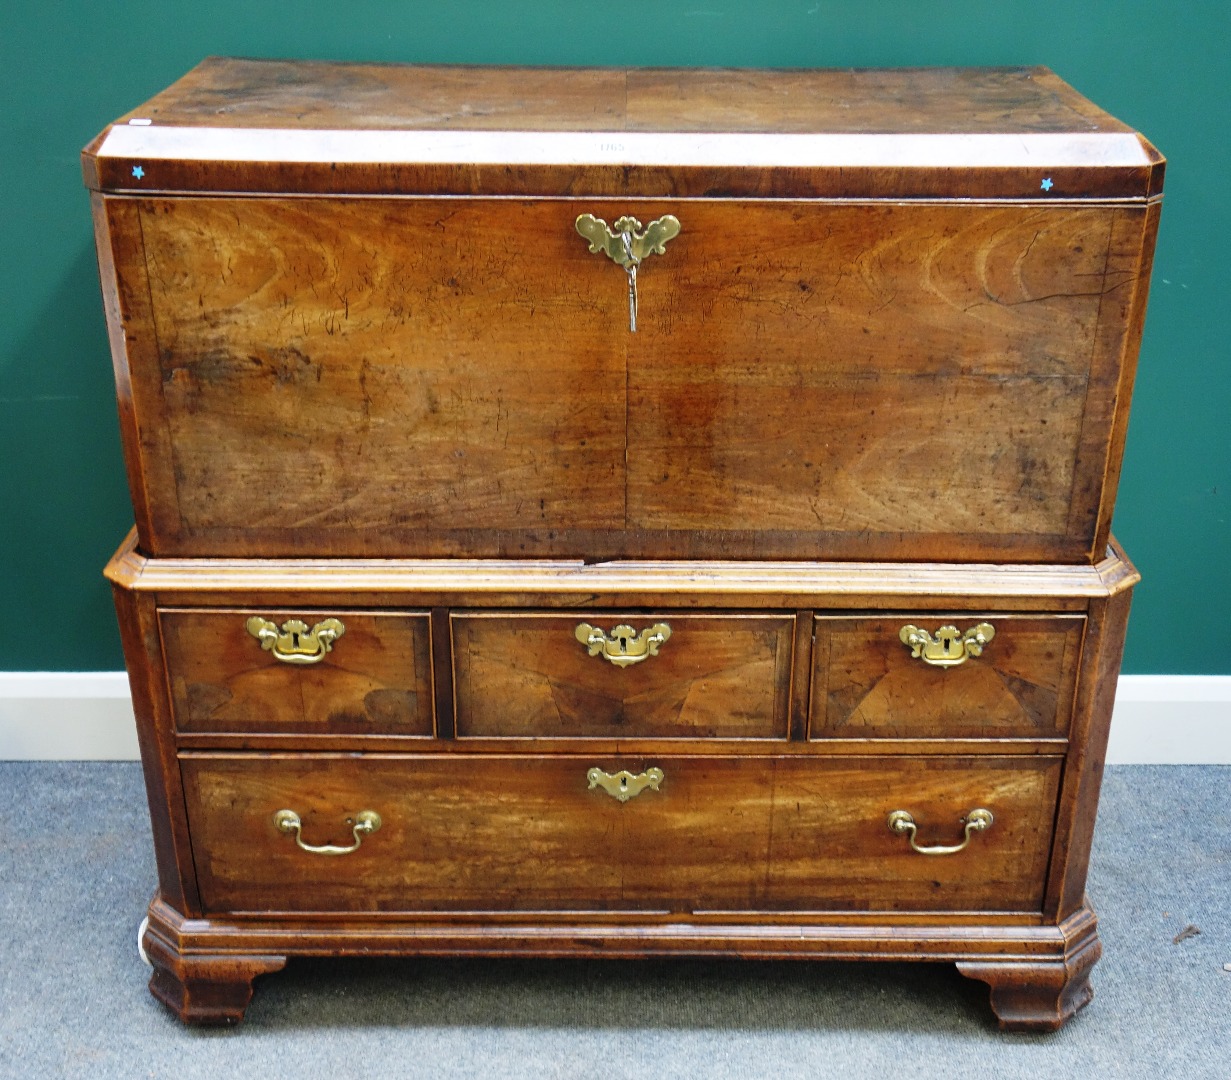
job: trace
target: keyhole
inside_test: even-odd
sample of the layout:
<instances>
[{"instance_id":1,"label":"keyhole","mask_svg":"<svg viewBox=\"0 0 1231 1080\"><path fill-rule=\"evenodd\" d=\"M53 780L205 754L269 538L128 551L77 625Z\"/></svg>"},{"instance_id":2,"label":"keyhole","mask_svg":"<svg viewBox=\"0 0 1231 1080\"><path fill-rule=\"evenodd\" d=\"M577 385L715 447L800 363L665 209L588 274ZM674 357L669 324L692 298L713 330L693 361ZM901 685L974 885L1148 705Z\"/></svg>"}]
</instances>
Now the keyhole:
<instances>
[{"instance_id":1,"label":"keyhole","mask_svg":"<svg viewBox=\"0 0 1231 1080\"><path fill-rule=\"evenodd\" d=\"M294 649L298 649L300 645L300 640L298 632L292 632L292 646Z\"/></svg>"},{"instance_id":2,"label":"keyhole","mask_svg":"<svg viewBox=\"0 0 1231 1080\"><path fill-rule=\"evenodd\" d=\"M627 778L621 777L620 781L620 785L621 789L626 789L628 784Z\"/></svg>"}]
</instances>

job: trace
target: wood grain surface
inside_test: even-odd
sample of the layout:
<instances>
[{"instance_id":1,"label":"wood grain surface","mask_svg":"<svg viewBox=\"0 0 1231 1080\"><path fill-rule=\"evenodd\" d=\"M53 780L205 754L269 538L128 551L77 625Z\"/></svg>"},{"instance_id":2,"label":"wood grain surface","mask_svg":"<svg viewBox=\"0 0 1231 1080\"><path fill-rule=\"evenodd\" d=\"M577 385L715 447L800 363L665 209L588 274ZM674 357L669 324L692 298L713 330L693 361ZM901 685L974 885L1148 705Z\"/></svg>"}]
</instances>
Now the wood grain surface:
<instances>
[{"instance_id":1,"label":"wood grain surface","mask_svg":"<svg viewBox=\"0 0 1231 1080\"><path fill-rule=\"evenodd\" d=\"M1147 142L1043 68L851 70L564 69L337 64L210 58L173 86L123 117L85 148L82 168L88 187L111 191L211 191L549 195L943 197L953 191L955 171L972 198L1145 198L1161 190L1163 159ZM571 145L562 155L546 149L561 138Z\"/></svg>"},{"instance_id":2,"label":"wood grain surface","mask_svg":"<svg viewBox=\"0 0 1231 1080\"><path fill-rule=\"evenodd\" d=\"M990 990L990 1002L1001 1030L1041 1033L1055 1031L1093 999L1094 991L1090 984L1090 972L1102 955L1102 946L1097 934L1097 921L1088 906L1084 906L1059 923L1065 935L1065 950L1063 956L1007 960L967 959L957 961L958 971L967 977L987 983Z\"/></svg>"},{"instance_id":3,"label":"wood grain surface","mask_svg":"<svg viewBox=\"0 0 1231 1080\"><path fill-rule=\"evenodd\" d=\"M959 614L862 618L817 617L815 627L811 737L904 738L1038 737L1066 734L1069 725L1085 619L1071 616L1025 617L963 612ZM980 655L952 668L935 667L913 656L898 634L909 623L933 634L943 625L956 625L961 632L981 622L990 622L996 633Z\"/></svg>"},{"instance_id":4,"label":"wood grain surface","mask_svg":"<svg viewBox=\"0 0 1231 1080\"><path fill-rule=\"evenodd\" d=\"M474 758L192 755L181 758L202 898L208 911L293 911L642 910L658 911L889 910L1037 911L1041 903L1060 769L1060 758L914 758L818 760L669 757L654 760L553 757ZM885 824L891 810L906 809L917 819L920 844L952 844L962 837L961 817L976 806L992 810L996 823L956 856L919 856ZM352 841L347 818L369 808L384 820L352 855L329 857L304 852L273 826L273 814L284 807L301 815L305 843L345 845ZM658 766L666 775L660 786L622 804L586 781L593 765L612 773Z\"/></svg>"},{"instance_id":5,"label":"wood grain surface","mask_svg":"<svg viewBox=\"0 0 1231 1080\"><path fill-rule=\"evenodd\" d=\"M1140 212L1109 208L752 204L551 202L183 199L144 202L140 214L159 369L132 373L134 406L169 449L175 471L141 470L155 521L142 545L154 554L673 557L1083 560L1109 508L1101 501L1126 343L1099 323L1106 291L1132 287L1133 260L1105 276L1110 230L1142 230ZM684 232L642 270L639 333L628 334L625 274L574 234L571 221L582 210L614 216L633 208L646 220L674 209L684 216ZM1105 307L1120 324L1135 310L1132 302Z\"/></svg>"},{"instance_id":6,"label":"wood grain surface","mask_svg":"<svg viewBox=\"0 0 1231 1080\"><path fill-rule=\"evenodd\" d=\"M371 64L209 57L181 79L126 115L174 125L271 127L541 130L594 130L822 132L908 131L927 132L1120 132L1132 130L1086 100L1045 67L787 70L642 69Z\"/></svg>"},{"instance_id":7,"label":"wood grain surface","mask_svg":"<svg viewBox=\"0 0 1231 1080\"><path fill-rule=\"evenodd\" d=\"M755 521L757 530L803 533L798 552L858 554L855 534L879 554L944 560L947 534L960 534L951 557L980 558L989 537L1004 538L1037 556L1066 559L1090 538L1068 534L1068 516L1101 298L1108 234L1117 211L946 206L781 206L712 204L679 210L685 228L665 260L644 273L643 332L629 341L629 528L735 531ZM1112 413L1106 408L1088 422L1106 430Z\"/></svg>"},{"instance_id":8,"label":"wood grain surface","mask_svg":"<svg viewBox=\"0 0 1231 1080\"><path fill-rule=\"evenodd\" d=\"M365 597L378 606L396 597L399 605L432 603L460 607L640 607L648 602L656 606L704 608L795 608L949 610L956 604L975 610L1084 610L1092 598L1104 598L1132 588L1141 576L1115 541L1094 564L980 564L889 562L777 562L656 560L589 563L580 560L392 559L230 559L149 557L140 553L135 530L127 536L103 572L114 584L137 593L154 593L168 602L230 604L238 593L248 604L284 604L289 594L315 606L324 597Z\"/></svg>"},{"instance_id":9,"label":"wood grain surface","mask_svg":"<svg viewBox=\"0 0 1231 1080\"><path fill-rule=\"evenodd\" d=\"M433 735L434 729L429 623L427 614L241 608L229 610L161 610L160 623L177 729L182 732L247 732L325 734ZM339 618L346 630L321 661L306 666L278 661L246 628L247 619L255 614L280 626L293 617L312 625L326 618Z\"/></svg>"},{"instance_id":10,"label":"wood grain surface","mask_svg":"<svg viewBox=\"0 0 1231 1080\"><path fill-rule=\"evenodd\" d=\"M701 616L677 613L580 613L568 615L454 614L452 621L458 737L744 738L786 739L794 620L788 615ZM616 625L631 625L637 631L661 622L671 627L671 635L656 655L623 669L600 656L591 656L574 632L582 621L609 633Z\"/></svg>"},{"instance_id":11,"label":"wood grain surface","mask_svg":"<svg viewBox=\"0 0 1231 1080\"><path fill-rule=\"evenodd\" d=\"M598 276L565 207L423 201L301 203L222 199L154 202L141 213L162 366L163 397L175 461L178 503L186 531L229 529L240 533L233 549L339 553L390 550L372 535L397 529L410 551L423 530L616 528L624 516L625 275L612 264Z\"/></svg>"},{"instance_id":12,"label":"wood grain surface","mask_svg":"<svg viewBox=\"0 0 1231 1080\"><path fill-rule=\"evenodd\" d=\"M188 822L185 816L181 772L176 755L173 719L167 693L167 679L155 598L115 586L113 594L127 671L150 819L159 895L183 914L198 914L200 909Z\"/></svg>"}]
</instances>

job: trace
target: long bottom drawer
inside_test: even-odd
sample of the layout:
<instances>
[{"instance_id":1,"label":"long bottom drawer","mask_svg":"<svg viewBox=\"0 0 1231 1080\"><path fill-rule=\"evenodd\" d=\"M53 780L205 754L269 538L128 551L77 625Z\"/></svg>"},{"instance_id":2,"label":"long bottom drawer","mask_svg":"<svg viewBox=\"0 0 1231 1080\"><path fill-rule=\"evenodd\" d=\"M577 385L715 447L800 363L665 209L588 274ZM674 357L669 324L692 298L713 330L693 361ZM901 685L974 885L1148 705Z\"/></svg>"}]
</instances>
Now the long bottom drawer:
<instances>
[{"instance_id":1,"label":"long bottom drawer","mask_svg":"<svg viewBox=\"0 0 1231 1080\"><path fill-rule=\"evenodd\" d=\"M1027 912L1041 909L1062 760L1055 757L672 757L605 759L590 756L510 757L487 755L309 755L185 754L181 760L200 893L206 912L664 911L669 912L874 910ZM976 808L991 813L985 829L966 828ZM915 827L889 828L894 810L909 813ZM964 849L924 855L917 848L957 847L968 838Z\"/></svg>"}]
</instances>

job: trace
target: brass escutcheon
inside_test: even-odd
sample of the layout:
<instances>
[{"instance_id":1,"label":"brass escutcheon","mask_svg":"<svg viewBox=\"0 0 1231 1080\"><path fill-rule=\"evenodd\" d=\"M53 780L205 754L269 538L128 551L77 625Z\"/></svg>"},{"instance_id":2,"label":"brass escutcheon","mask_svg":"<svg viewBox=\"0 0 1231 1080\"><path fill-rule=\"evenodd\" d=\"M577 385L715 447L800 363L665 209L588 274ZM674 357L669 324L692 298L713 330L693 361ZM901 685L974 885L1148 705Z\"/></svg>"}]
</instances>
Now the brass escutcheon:
<instances>
[{"instance_id":1,"label":"brass escutcheon","mask_svg":"<svg viewBox=\"0 0 1231 1080\"><path fill-rule=\"evenodd\" d=\"M899 634L900 640L912 650L911 655L931 665L945 667L960 665L970 657L981 656L984 646L995 637L994 627L987 623L981 623L961 633L954 625L947 625L940 628L934 637L927 631L909 624L902 627Z\"/></svg>"},{"instance_id":2,"label":"brass escutcheon","mask_svg":"<svg viewBox=\"0 0 1231 1080\"><path fill-rule=\"evenodd\" d=\"M629 331L635 333L638 303L637 274L641 262L651 254L665 254L665 244L681 232L680 222L673 215L665 215L650 223L643 231L639 220L631 216L621 216L610 229L605 221L590 214L581 214L575 221L576 231L589 242L590 253L604 253L626 271L628 279Z\"/></svg>"},{"instance_id":3,"label":"brass escutcheon","mask_svg":"<svg viewBox=\"0 0 1231 1080\"><path fill-rule=\"evenodd\" d=\"M287 663L301 665L318 663L332 648L332 643L346 632L342 622L335 618L328 618L310 627L302 620L292 619L284 623L280 629L275 623L257 616L251 616L246 623L247 631L260 641L263 649L271 652L277 660Z\"/></svg>"},{"instance_id":4,"label":"brass escutcheon","mask_svg":"<svg viewBox=\"0 0 1231 1080\"><path fill-rule=\"evenodd\" d=\"M602 630L587 623L580 623L575 630L575 638L587 647L590 656L601 655L613 664L621 668L642 662L649 657L658 655L658 649L673 633L667 623L657 623L639 632L627 624L618 625L611 630L609 635Z\"/></svg>"},{"instance_id":5,"label":"brass escutcheon","mask_svg":"<svg viewBox=\"0 0 1231 1080\"><path fill-rule=\"evenodd\" d=\"M650 223L643 232L641 222L631 215L618 218L612 230L605 221L590 214L582 214L576 219L575 226L578 233L589 242L589 252L594 253L602 252L623 268L638 264L650 254L665 254L665 244L679 234L682 225L673 215L666 215Z\"/></svg>"},{"instance_id":6,"label":"brass escutcheon","mask_svg":"<svg viewBox=\"0 0 1231 1080\"><path fill-rule=\"evenodd\" d=\"M636 775L632 774L625 770L613 775L605 772L597 767L592 767L587 774L590 789L600 787L614 798L623 803L636 796L646 789L658 790L665 775L660 768L652 767Z\"/></svg>"},{"instance_id":7,"label":"brass escutcheon","mask_svg":"<svg viewBox=\"0 0 1231 1080\"><path fill-rule=\"evenodd\" d=\"M299 815L294 810L282 809L274 813L273 822L281 832L294 834L296 843L302 850L314 854L329 856L336 856L349 854L359 849L363 837L379 830L382 824L382 820L379 814L371 810L363 810L356 814L354 818L347 818L346 823L352 826L354 841L352 845L344 847L332 845L309 845L302 840L302 823Z\"/></svg>"},{"instance_id":8,"label":"brass escutcheon","mask_svg":"<svg viewBox=\"0 0 1231 1080\"><path fill-rule=\"evenodd\" d=\"M975 808L959 820L965 824L965 835L961 843L950 846L919 846L916 841L917 826L912 815L905 810L896 810L890 813L887 820L888 828L897 835L908 835L911 848L916 852L923 855L948 855L960 852L968 845L973 834L990 828L994 820L992 813L984 808Z\"/></svg>"}]
</instances>

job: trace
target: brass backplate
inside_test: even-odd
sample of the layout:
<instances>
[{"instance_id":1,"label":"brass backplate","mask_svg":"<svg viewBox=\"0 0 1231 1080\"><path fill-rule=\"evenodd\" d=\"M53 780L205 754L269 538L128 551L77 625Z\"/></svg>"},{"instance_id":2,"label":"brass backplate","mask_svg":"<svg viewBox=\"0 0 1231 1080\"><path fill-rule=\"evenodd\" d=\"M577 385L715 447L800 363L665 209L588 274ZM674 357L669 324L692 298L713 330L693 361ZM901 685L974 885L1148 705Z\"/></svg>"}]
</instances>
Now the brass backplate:
<instances>
[{"instance_id":1,"label":"brass backplate","mask_svg":"<svg viewBox=\"0 0 1231 1080\"><path fill-rule=\"evenodd\" d=\"M580 623L575 630L575 638L586 646L590 656L602 656L614 665L621 667L631 666L658 654L659 647L671 637L672 631L667 623L656 623L638 632L633 627L626 624L617 625L608 633L587 623Z\"/></svg>"},{"instance_id":2,"label":"brass backplate","mask_svg":"<svg viewBox=\"0 0 1231 1080\"><path fill-rule=\"evenodd\" d=\"M931 665L943 667L957 666L965 662L968 658L982 655L983 647L995 637L994 627L987 623L981 623L962 633L953 625L942 626L934 636L927 631L910 624L902 627L899 634L900 640L912 650L911 655Z\"/></svg>"},{"instance_id":3,"label":"brass backplate","mask_svg":"<svg viewBox=\"0 0 1231 1080\"><path fill-rule=\"evenodd\" d=\"M609 774L594 766L588 772L589 788L600 787L614 798L623 803L635 797L648 788L657 791L665 775L659 767L652 767L636 775L624 770L614 774Z\"/></svg>"},{"instance_id":4,"label":"brass backplate","mask_svg":"<svg viewBox=\"0 0 1231 1080\"><path fill-rule=\"evenodd\" d=\"M333 642L346 632L342 622L335 618L328 618L310 627L300 619L287 620L280 628L275 623L258 616L251 616L246 623L246 630L260 642L263 649L270 651L277 660L287 663L301 665L318 663L331 651Z\"/></svg>"}]
</instances>

